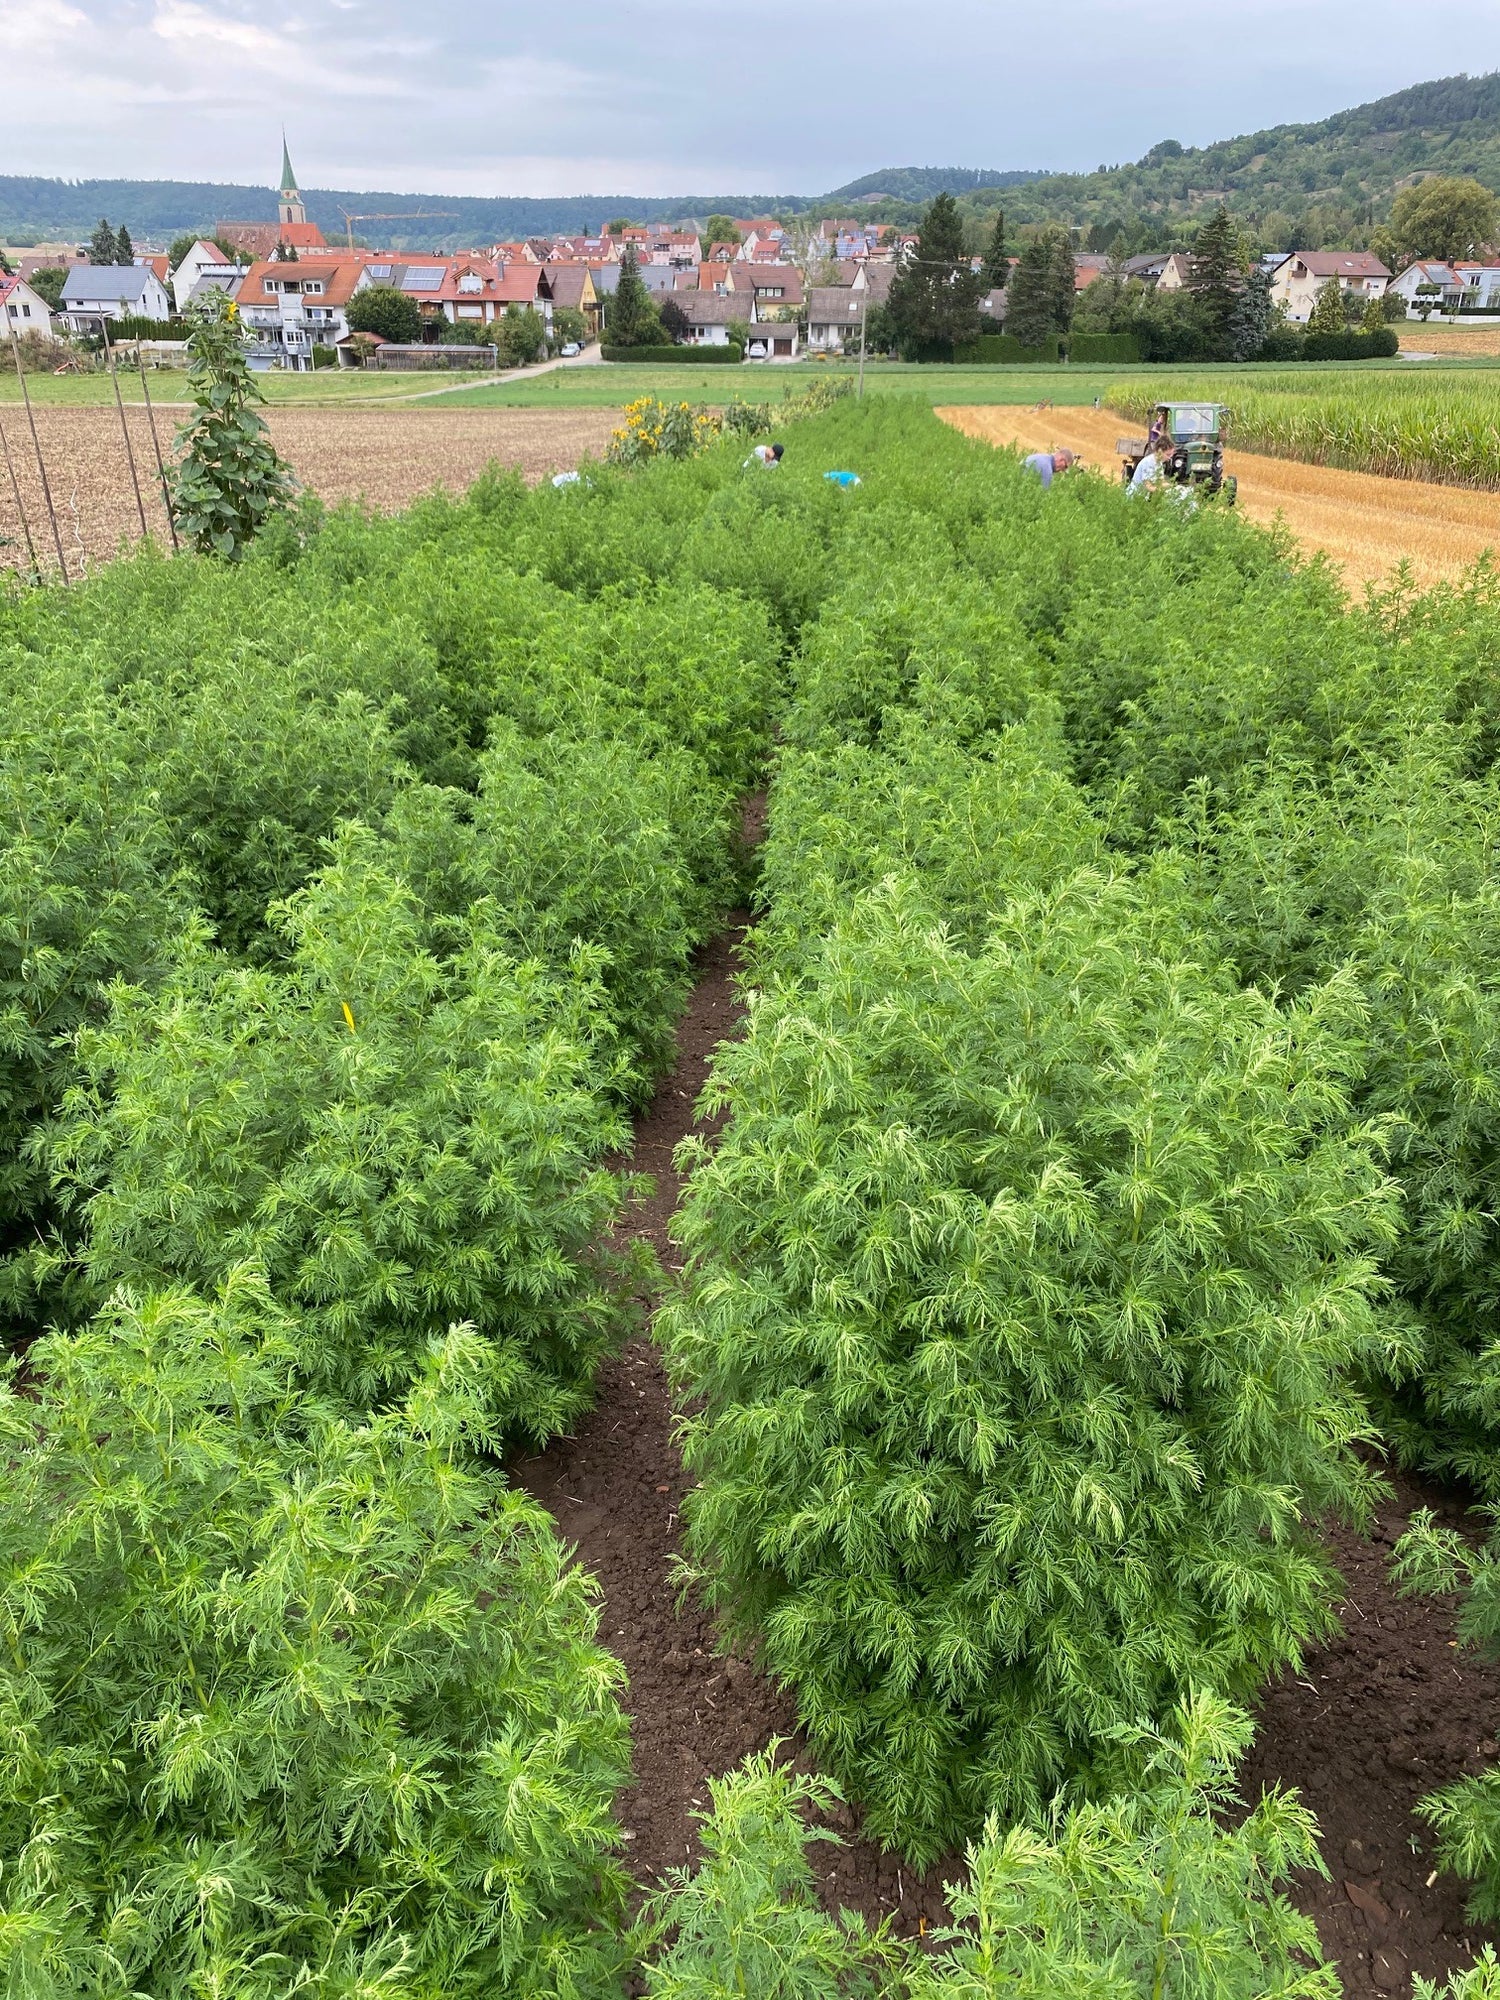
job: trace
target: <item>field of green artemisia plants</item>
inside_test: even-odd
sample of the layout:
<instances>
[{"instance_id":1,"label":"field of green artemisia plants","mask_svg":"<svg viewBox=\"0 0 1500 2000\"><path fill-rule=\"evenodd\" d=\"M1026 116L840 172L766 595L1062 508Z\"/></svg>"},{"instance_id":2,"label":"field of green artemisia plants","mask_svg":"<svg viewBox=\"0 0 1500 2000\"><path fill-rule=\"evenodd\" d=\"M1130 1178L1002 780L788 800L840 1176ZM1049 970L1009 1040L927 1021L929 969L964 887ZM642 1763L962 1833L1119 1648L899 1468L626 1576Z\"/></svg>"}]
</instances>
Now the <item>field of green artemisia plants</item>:
<instances>
[{"instance_id":1,"label":"field of green artemisia plants","mask_svg":"<svg viewBox=\"0 0 1500 2000\"><path fill-rule=\"evenodd\" d=\"M0 1992L208 2000L600 2000L642 1990L660 1999L1332 2000L1338 1981L1280 1884L1314 1855L1315 1828L1289 1794L1221 1820L1256 1689L1331 1625L1339 1591L1314 1523L1371 1509L1370 1439L1500 1500L1500 891L1500 595L1488 575L1440 601L1390 596L1351 613L1327 573L1231 516L1134 505L1101 481L1035 482L915 408L872 401L796 423L775 474L742 470L742 446L532 493L500 476L396 519L281 517L241 563L134 556L72 590L16 590L0 609L0 1289L17 1359L0 1404ZM759 899L747 1031L716 1066L724 1137L697 1159L680 1226L689 1268L657 1324L682 1398L695 1584L794 1695L825 1781L761 1756L715 1785L699 1865L635 1897L613 1813L630 1762L620 1669L598 1638L593 1589L503 1466L576 1420L652 1275L612 1231L630 1189L607 1165L669 1055L695 949L747 892ZM839 1788L914 1863L968 1847L949 1933L921 1948L816 1903L806 1818ZM1472 1636L1500 1639L1500 1560L1420 1527L1400 1554L1411 1587L1465 1585ZM1500 1895L1500 1777L1474 1778L1432 1801L1446 1861ZM738 800L771 776L770 837L758 858L740 846ZM1452 1994L1500 1995L1500 1969L1480 1966Z\"/></svg>"}]
</instances>

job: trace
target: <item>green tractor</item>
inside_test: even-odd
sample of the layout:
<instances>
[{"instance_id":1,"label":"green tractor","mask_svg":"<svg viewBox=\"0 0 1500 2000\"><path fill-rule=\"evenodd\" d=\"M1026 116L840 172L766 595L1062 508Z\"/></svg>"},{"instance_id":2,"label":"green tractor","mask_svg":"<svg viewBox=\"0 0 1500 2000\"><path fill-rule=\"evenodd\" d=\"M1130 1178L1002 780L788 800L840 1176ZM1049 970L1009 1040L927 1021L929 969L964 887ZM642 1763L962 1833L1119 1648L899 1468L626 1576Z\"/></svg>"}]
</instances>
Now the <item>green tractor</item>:
<instances>
[{"instance_id":1,"label":"green tractor","mask_svg":"<svg viewBox=\"0 0 1500 2000\"><path fill-rule=\"evenodd\" d=\"M1145 484L1151 478L1137 482L1137 473L1143 461L1154 454L1157 478L1186 489L1205 488L1231 506L1236 502L1237 480L1225 474L1223 442L1231 414L1227 406L1211 403L1160 403L1155 407L1146 438L1119 438L1117 445L1126 486Z\"/></svg>"}]
</instances>

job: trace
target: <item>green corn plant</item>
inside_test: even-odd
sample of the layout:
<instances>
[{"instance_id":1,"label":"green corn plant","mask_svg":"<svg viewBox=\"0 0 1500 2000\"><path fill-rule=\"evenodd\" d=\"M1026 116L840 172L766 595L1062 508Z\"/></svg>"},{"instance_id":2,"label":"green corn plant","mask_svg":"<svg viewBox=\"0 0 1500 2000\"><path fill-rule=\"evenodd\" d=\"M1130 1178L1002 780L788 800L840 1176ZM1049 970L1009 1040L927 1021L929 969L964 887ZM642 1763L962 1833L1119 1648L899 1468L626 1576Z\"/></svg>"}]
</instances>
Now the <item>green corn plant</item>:
<instances>
[{"instance_id":1,"label":"green corn plant","mask_svg":"<svg viewBox=\"0 0 1500 2000\"><path fill-rule=\"evenodd\" d=\"M1371 1488L1351 1449L1370 1427L1348 1372L1383 1351L1374 1258L1395 1236L1394 1193L1347 1100L1364 1024L1352 984L1335 980L1286 1009L1158 955L1128 888L1083 874L1051 893L1009 903L980 953L961 951L898 883L859 902L803 978L754 998L745 1040L721 1050L711 1100L731 1121L714 1156L699 1151L680 1230L689 1255L685 1294L661 1320L681 1398L686 1458L699 1483L686 1508L694 1569L725 1625L792 1688L816 1752L865 1804L871 1832L925 1861L996 1813L1006 1822L1038 1814L1061 1785L1106 1790L1129 1775L1119 1728L1162 1720L1192 1686L1243 1696L1329 1625L1337 1587L1311 1523L1331 1507L1361 1516Z\"/></svg>"},{"instance_id":2,"label":"green corn plant","mask_svg":"<svg viewBox=\"0 0 1500 2000\"><path fill-rule=\"evenodd\" d=\"M295 1329L243 1269L211 1300L185 1290L117 1300L94 1324L32 1346L26 1390L0 1393L5 1462L0 1508L0 1979L8 1993L282 1994L516 1996L586 2000L615 1991L623 1887L611 1804L628 1762L617 1665L597 1647L591 1593L535 1505L474 1464L473 1445L486 1439L482 1355L467 1332L433 1343L407 1402L367 1425L349 1425L298 1386Z\"/></svg>"},{"instance_id":3,"label":"green corn plant","mask_svg":"<svg viewBox=\"0 0 1500 2000\"><path fill-rule=\"evenodd\" d=\"M472 1323L486 1350L491 1407L498 1429L538 1442L569 1425L588 1402L597 1361L633 1321L628 1296L641 1260L603 1247L623 1193L600 1159L625 1144L626 1128L603 1094L609 1073L596 1057L597 968L586 954L556 977L510 955L486 932L482 905L445 964L424 951L425 917L363 829L348 828L318 883L280 911L286 970L236 968L199 946L158 994L117 989L110 1021L80 1038L79 1057L87 1082L73 1092L50 1142L55 1178L83 1232L80 1264L96 1295L168 1278L211 1289L238 1260L253 1258L298 1324L298 1363L308 1384L360 1411L405 1391L429 1341L455 1322Z\"/></svg>"}]
</instances>

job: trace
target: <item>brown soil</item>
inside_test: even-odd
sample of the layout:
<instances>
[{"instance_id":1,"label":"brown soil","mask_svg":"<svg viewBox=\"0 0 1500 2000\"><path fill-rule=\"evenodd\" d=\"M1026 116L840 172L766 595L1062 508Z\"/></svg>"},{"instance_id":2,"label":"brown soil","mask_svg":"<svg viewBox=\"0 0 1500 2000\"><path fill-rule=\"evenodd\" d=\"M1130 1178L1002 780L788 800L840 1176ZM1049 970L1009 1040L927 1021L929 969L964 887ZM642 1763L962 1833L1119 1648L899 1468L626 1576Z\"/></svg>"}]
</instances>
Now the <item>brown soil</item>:
<instances>
[{"instance_id":1,"label":"brown soil","mask_svg":"<svg viewBox=\"0 0 1500 2000\"><path fill-rule=\"evenodd\" d=\"M273 440L303 484L330 504L361 497L381 512L395 511L436 487L463 491L491 463L519 466L530 483L603 452L617 415L597 409L537 410L447 408L441 399L404 408L272 409L266 412ZM142 537L118 411L113 406L46 407L35 409L37 432L69 574L76 578ZM58 561L25 412L9 402L0 409L0 422L20 490L24 519L45 573L56 575ZM148 416L139 404L125 412L149 534L166 546L167 529ZM25 567L25 538L4 460L0 455L0 566ZM169 454L181 409L164 407L155 416L162 454Z\"/></svg>"},{"instance_id":2,"label":"brown soil","mask_svg":"<svg viewBox=\"0 0 1500 2000\"><path fill-rule=\"evenodd\" d=\"M697 1854L693 1813L708 1804L707 1784L777 1737L786 1741L788 1757L806 1761L791 1701L748 1661L718 1652L711 1618L691 1596L679 1603L670 1567L679 1547L678 1507L687 1483L675 1441L667 1380L652 1342L640 1338L601 1373L598 1404L576 1432L514 1468L517 1481L548 1508L603 1591L601 1636L629 1671L626 1705L632 1715L634 1783L621 1802L631 1868L645 1884ZM654 1178L654 1192L632 1214L632 1232L649 1241L668 1270L680 1269L681 1255L666 1233L681 1193L672 1155L683 1136L717 1129L695 1110L715 1046L735 1033L744 1008L735 984L736 954L748 917L738 912L729 930L701 955L697 987L678 1028L676 1064L637 1123L629 1167ZM833 1817L848 1845L816 1845L812 1855L829 1904L856 1908L872 1919L890 1915L902 1935L932 1928L944 1913L939 1869L926 1882L858 1836L855 1814L841 1807Z\"/></svg>"},{"instance_id":3,"label":"brown soil","mask_svg":"<svg viewBox=\"0 0 1500 2000\"><path fill-rule=\"evenodd\" d=\"M1225 464L1239 481L1238 505L1244 514L1267 525L1282 520L1307 550L1324 552L1341 565L1351 586L1384 580L1399 562L1409 562L1419 582L1429 585L1456 576L1486 550L1500 546L1500 512L1494 494L1453 486L1324 467L1247 452L1229 452ZM939 409L935 414L970 436L995 445L1018 445L1028 452L1070 447L1093 469L1118 479L1117 438L1131 426L1115 412L1082 407L959 406Z\"/></svg>"},{"instance_id":4,"label":"brown soil","mask_svg":"<svg viewBox=\"0 0 1500 2000\"><path fill-rule=\"evenodd\" d=\"M1431 1506L1454 1526L1464 1521L1461 1503L1408 1477L1394 1474L1395 1493L1368 1542L1344 1530L1329 1538L1348 1588L1341 1637L1309 1655L1302 1674L1285 1676L1261 1702L1256 1741L1240 1776L1248 1799L1277 1782L1296 1787L1319 1820L1329 1881L1312 1875L1299 1883L1295 1899L1315 1917L1327 1953L1338 1962L1346 1995L1407 1994L1412 1971L1434 1979L1470 1962L1490 1931L1465 1923L1463 1886L1453 1876L1435 1875L1434 1838L1414 1809L1434 1787L1495 1762L1500 1667L1479 1662L1456 1645L1452 1604L1396 1596L1386 1577L1390 1549L1416 1507Z\"/></svg>"}]
</instances>

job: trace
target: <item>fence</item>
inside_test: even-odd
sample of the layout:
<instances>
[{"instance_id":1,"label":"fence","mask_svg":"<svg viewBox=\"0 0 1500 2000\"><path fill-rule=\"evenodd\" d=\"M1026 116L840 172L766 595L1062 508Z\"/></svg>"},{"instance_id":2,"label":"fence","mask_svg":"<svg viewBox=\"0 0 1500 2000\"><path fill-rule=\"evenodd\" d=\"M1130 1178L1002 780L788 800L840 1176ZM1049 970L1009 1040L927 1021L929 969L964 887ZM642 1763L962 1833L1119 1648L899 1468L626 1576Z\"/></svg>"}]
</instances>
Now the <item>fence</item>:
<instances>
[{"instance_id":1,"label":"fence","mask_svg":"<svg viewBox=\"0 0 1500 2000\"><path fill-rule=\"evenodd\" d=\"M391 369L440 372L469 369L498 369L500 349L493 345L411 345L386 342L373 349L371 359L376 370Z\"/></svg>"}]
</instances>

